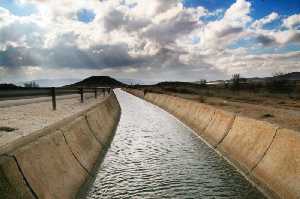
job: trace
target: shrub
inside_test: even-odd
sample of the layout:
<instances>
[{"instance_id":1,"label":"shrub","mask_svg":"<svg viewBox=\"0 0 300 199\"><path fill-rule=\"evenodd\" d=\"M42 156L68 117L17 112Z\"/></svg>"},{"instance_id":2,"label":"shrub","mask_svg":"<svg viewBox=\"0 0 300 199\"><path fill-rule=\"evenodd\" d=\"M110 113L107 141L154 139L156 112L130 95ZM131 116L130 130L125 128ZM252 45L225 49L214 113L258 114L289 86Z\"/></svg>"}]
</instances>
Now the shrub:
<instances>
[{"instance_id":1,"label":"shrub","mask_svg":"<svg viewBox=\"0 0 300 199\"><path fill-rule=\"evenodd\" d=\"M274 93L289 93L293 92L296 86L295 82L290 80L283 77L285 75L282 73L275 73L272 78L271 78L267 81L266 86L269 91L269 92Z\"/></svg>"},{"instance_id":2,"label":"shrub","mask_svg":"<svg viewBox=\"0 0 300 199\"><path fill-rule=\"evenodd\" d=\"M207 85L207 81L205 79L201 79L200 82L200 86L202 87L206 87Z\"/></svg>"},{"instance_id":3,"label":"shrub","mask_svg":"<svg viewBox=\"0 0 300 199\"><path fill-rule=\"evenodd\" d=\"M29 88L38 88L39 86L36 82L32 81L30 82L24 83L24 87Z\"/></svg>"},{"instance_id":4,"label":"shrub","mask_svg":"<svg viewBox=\"0 0 300 199\"><path fill-rule=\"evenodd\" d=\"M231 88L234 90L239 90L240 88L240 83L241 77L240 79L240 74L235 74L232 76L231 83Z\"/></svg>"}]
</instances>

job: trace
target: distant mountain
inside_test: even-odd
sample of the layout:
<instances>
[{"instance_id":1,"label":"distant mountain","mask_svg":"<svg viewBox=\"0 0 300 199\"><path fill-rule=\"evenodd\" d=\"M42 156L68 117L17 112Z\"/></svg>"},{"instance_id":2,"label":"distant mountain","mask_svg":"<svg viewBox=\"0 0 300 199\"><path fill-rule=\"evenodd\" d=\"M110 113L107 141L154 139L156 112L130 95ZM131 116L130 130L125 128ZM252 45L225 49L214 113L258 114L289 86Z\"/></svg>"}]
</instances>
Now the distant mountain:
<instances>
[{"instance_id":1,"label":"distant mountain","mask_svg":"<svg viewBox=\"0 0 300 199\"><path fill-rule=\"evenodd\" d=\"M5 83L1 83L0 85L0 89L8 89L19 88L19 87L13 84L9 83L10 84Z\"/></svg>"},{"instance_id":2,"label":"distant mountain","mask_svg":"<svg viewBox=\"0 0 300 199\"><path fill-rule=\"evenodd\" d=\"M264 82L274 79L279 79L293 81L300 81L300 72L290 72L292 73L288 73L280 75L269 77L259 77L245 78L241 78L245 80L245 82Z\"/></svg>"},{"instance_id":3,"label":"distant mountain","mask_svg":"<svg viewBox=\"0 0 300 199\"><path fill-rule=\"evenodd\" d=\"M257 82L264 83L273 79L282 79L292 81L300 81L300 72L292 72L290 73L284 74L272 77L253 77L245 78L241 77L241 82L250 83ZM230 80L217 80L215 81L211 81L206 84L223 84L227 82L227 83L232 81ZM195 83L200 83L198 82L197 82Z\"/></svg>"},{"instance_id":4,"label":"distant mountain","mask_svg":"<svg viewBox=\"0 0 300 199\"><path fill-rule=\"evenodd\" d=\"M166 81L168 82L161 82L154 85L160 87L176 86L199 86L197 83L193 82L182 82L176 81L172 82Z\"/></svg>"},{"instance_id":5,"label":"distant mountain","mask_svg":"<svg viewBox=\"0 0 300 199\"><path fill-rule=\"evenodd\" d=\"M278 76L277 78L289 80L294 81L300 81L300 72L291 72L293 73L289 73Z\"/></svg>"},{"instance_id":6,"label":"distant mountain","mask_svg":"<svg viewBox=\"0 0 300 199\"><path fill-rule=\"evenodd\" d=\"M79 82L69 85L67 86L84 87L114 87L112 88L125 86L127 85L123 83L112 78L108 76L92 76L90 77L85 79Z\"/></svg>"}]
</instances>

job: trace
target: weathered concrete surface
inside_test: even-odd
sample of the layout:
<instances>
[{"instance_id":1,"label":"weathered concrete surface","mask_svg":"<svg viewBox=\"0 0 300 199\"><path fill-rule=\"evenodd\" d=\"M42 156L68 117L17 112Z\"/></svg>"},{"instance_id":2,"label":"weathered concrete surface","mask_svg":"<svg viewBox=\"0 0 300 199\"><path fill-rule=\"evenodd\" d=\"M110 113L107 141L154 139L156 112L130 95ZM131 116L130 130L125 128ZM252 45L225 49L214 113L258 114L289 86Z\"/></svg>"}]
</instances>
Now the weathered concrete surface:
<instances>
[{"instance_id":1,"label":"weathered concrete surface","mask_svg":"<svg viewBox=\"0 0 300 199\"><path fill-rule=\"evenodd\" d=\"M89 111L86 118L89 125L93 133L99 142L103 144L105 143L107 138L106 134L102 133L104 128L102 124L101 120L97 120L97 119L100 115L98 113L97 109L95 109L90 111Z\"/></svg>"},{"instance_id":2,"label":"weathered concrete surface","mask_svg":"<svg viewBox=\"0 0 300 199\"><path fill-rule=\"evenodd\" d=\"M232 161L241 169L246 173L251 171L251 169L255 167L264 156L274 137L277 127L269 123L248 118L239 116L237 116L235 120L231 129L228 134L224 139L218 146L218 150L224 154Z\"/></svg>"},{"instance_id":3,"label":"weathered concrete surface","mask_svg":"<svg viewBox=\"0 0 300 199\"><path fill-rule=\"evenodd\" d=\"M84 168L87 172L91 171L94 167L97 161L98 157L101 152L102 148L101 144L97 141L89 128L89 127L85 118L86 117L80 117L76 119L73 122L66 126L67 127L62 128L66 141L72 152L76 158Z\"/></svg>"},{"instance_id":4,"label":"weathered concrete surface","mask_svg":"<svg viewBox=\"0 0 300 199\"><path fill-rule=\"evenodd\" d=\"M209 123L203 134L201 134L205 140L213 146L216 147L225 137L231 128L235 118L235 115L232 113L221 110L215 110L215 111L214 115L212 119Z\"/></svg>"},{"instance_id":5,"label":"weathered concrete surface","mask_svg":"<svg viewBox=\"0 0 300 199\"><path fill-rule=\"evenodd\" d=\"M107 103L100 104L96 109L92 110L87 113L87 120L90 127L97 140L104 145L107 144L111 136L111 132L115 127L120 115L120 107L116 98L113 93L113 96L109 97L107 101Z\"/></svg>"},{"instance_id":6,"label":"weathered concrete surface","mask_svg":"<svg viewBox=\"0 0 300 199\"><path fill-rule=\"evenodd\" d=\"M39 198L75 198L76 194L80 187L84 182L88 175L88 174L75 158L66 142L64 137L61 131L58 131L47 136L45 136L36 141L16 150L14 153L25 176L30 185Z\"/></svg>"},{"instance_id":7,"label":"weathered concrete surface","mask_svg":"<svg viewBox=\"0 0 300 199\"><path fill-rule=\"evenodd\" d=\"M177 97L153 93L148 93L143 97L148 101L157 105L166 110L188 125L205 140L219 151L245 175L249 179L256 183L261 190L268 196L272 198L289 199L300 199L300 133L294 131L280 128L275 125L266 122L239 116L235 114L213 108L214 107L201 104ZM128 92L135 95L138 91L126 90Z\"/></svg>"},{"instance_id":8,"label":"weathered concrete surface","mask_svg":"<svg viewBox=\"0 0 300 199\"><path fill-rule=\"evenodd\" d=\"M102 122L102 128L96 129L98 134L103 134L105 139L109 140L104 136L111 137L113 134L119 119L120 113L120 107L114 93L101 102L88 109L78 113L57 123L15 141L1 148L0 153L0 179L1 186L0 191L6 193L1 195L5 198L31 198L48 199L59 198L68 199L75 198L82 185L90 178L89 174L98 159L102 153L103 143L99 141L89 125L88 119L91 121ZM97 112L96 116L90 119L86 116L91 112Z\"/></svg>"},{"instance_id":9,"label":"weathered concrete surface","mask_svg":"<svg viewBox=\"0 0 300 199\"><path fill-rule=\"evenodd\" d=\"M27 185L21 172L18 167L17 163L13 157L3 156L0 159L0 198L11 199L32 199L35 197L34 196Z\"/></svg>"},{"instance_id":10,"label":"weathered concrete surface","mask_svg":"<svg viewBox=\"0 0 300 199\"><path fill-rule=\"evenodd\" d=\"M269 190L276 193L280 198L293 199L300 199L300 134L294 131L286 129L278 129L276 136L268 151L262 160L258 165L253 171L253 175Z\"/></svg>"},{"instance_id":11,"label":"weathered concrete surface","mask_svg":"<svg viewBox=\"0 0 300 199\"><path fill-rule=\"evenodd\" d=\"M210 106L194 102L190 100L182 99L177 97L165 95L163 94L156 94L148 93L145 95L145 99L159 106L177 117L182 121L192 128L192 129L196 131L196 133L202 134L202 133L208 125L211 120L214 113L215 109Z\"/></svg>"}]
</instances>

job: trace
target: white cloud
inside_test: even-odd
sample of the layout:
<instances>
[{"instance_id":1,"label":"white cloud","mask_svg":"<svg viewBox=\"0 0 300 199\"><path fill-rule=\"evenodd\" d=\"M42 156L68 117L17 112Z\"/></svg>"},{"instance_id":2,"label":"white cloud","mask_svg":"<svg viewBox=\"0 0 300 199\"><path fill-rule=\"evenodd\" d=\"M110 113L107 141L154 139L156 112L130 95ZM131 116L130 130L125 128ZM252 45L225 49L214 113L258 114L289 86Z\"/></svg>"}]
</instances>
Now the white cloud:
<instances>
[{"instance_id":1,"label":"white cloud","mask_svg":"<svg viewBox=\"0 0 300 199\"><path fill-rule=\"evenodd\" d=\"M298 25L300 25L300 14L295 14L288 17L289 18L284 19L283 24L284 26L291 29Z\"/></svg>"},{"instance_id":2,"label":"white cloud","mask_svg":"<svg viewBox=\"0 0 300 199\"><path fill-rule=\"evenodd\" d=\"M263 28L264 25L271 23L277 19L279 18L279 17L278 13L274 12L272 12L272 13L266 16L261 19L255 21L252 25L252 27L257 28Z\"/></svg>"},{"instance_id":3,"label":"white cloud","mask_svg":"<svg viewBox=\"0 0 300 199\"><path fill-rule=\"evenodd\" d=\"M222 19L210 22L205 26L199 28L200 45L204 48L210 48L223 49L229 44L237 40L242 37L247 35L247 32L245 30L247 23L251 22L251 17L249 16L251 4L244 0L237 0L231 7L226 10L223 18Z\"/></svg>"},{"instance_id":4,"label":"white cloud","mask_svg":"<svg viewBox=\"0 0 300 199\"><path fill-rule=\"evenodd\" d=\"M289 29L277 29L265 30L263 26L279 18L278 14L274 12L263 18L252 22L250 1L244 0L237 0L228 9L209 12L205 7L185 8L180 0L88 0L63 0L59 1L21 0L19 2L25 4L29 2L36 6L37 12L25 17L15 16L5 9L0 7L0 53L3 58L0 62L1 69L0 78L26 75L31 77L46 76L60 77L69 73L72 77L95 74L103 74L129 78L145 78L159 80L192 80L204 78L213 79L225 78L236 72L246 75L252 74L256 71L262 71L261 74L271 73L278 68L288 71L299 67L299 60L289 54L268 55L256 56L249 54L250 49L240 47L232 50L228 47L241 39L255 37L258 41L253 45L263 44L258 47L273 46L280 47L292 42L300 43L300 33L296 28L299 23L299 15L294 15L286 18L282 24ZM89 9L95 14L95 18L89 23L78 21L77 13L82 9ZM216 19L205 21L205 17L215 16Z\"/></svg>"},{"instance_id":5,"label":"white cloud","mask_svg":"<svg viewBox=\"0 0 300 199\"><path fill-rule=\"evenodd\" d=\"M224 17L226 20L230 20L235 22L238 23L244 24L246 22L250 21L251 19L248 15L250 12L251 3L245 0L238 0L233 4L231 5L229 9L226 10Z\"/></svg>"}]
</instances>

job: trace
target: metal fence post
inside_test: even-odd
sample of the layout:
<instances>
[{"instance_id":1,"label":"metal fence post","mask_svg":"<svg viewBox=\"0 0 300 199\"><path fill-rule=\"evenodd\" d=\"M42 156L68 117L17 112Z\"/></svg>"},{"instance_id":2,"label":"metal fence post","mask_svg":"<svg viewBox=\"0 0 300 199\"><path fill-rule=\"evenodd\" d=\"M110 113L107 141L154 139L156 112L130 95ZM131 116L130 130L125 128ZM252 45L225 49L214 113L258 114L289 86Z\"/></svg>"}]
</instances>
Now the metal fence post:
<instances>
[{"instance_id":1,"label":"metal fence post","mask_svg":"<svg viewBox=\"0 0 300 199\"><path fill-rule=\"evenodd\" d=\"M95 88L95 98L97 98L98 93L97 92L97 88Z\"/></svg>"},{"instance_id":2,"label":"metal fence post","mask_svg":"<svg viewBox=\"0 0 300 199\"><path fill-rule=\"evenodd\" d=\"M83 88L80 88L80 91L81 103L85 102L84 101L84 97Z\"/></svg>"},{"instance_id":3,"label":"metal fence post","mask_svg":"<svg viewBox=\"0 0 300 199\"><path fill-rule=\"evenodd\" d=\"M52 104L53 111L54 110L56 110L56 94L55 87L52 87L51 90Z\"/></svg>"}]
</instances>

